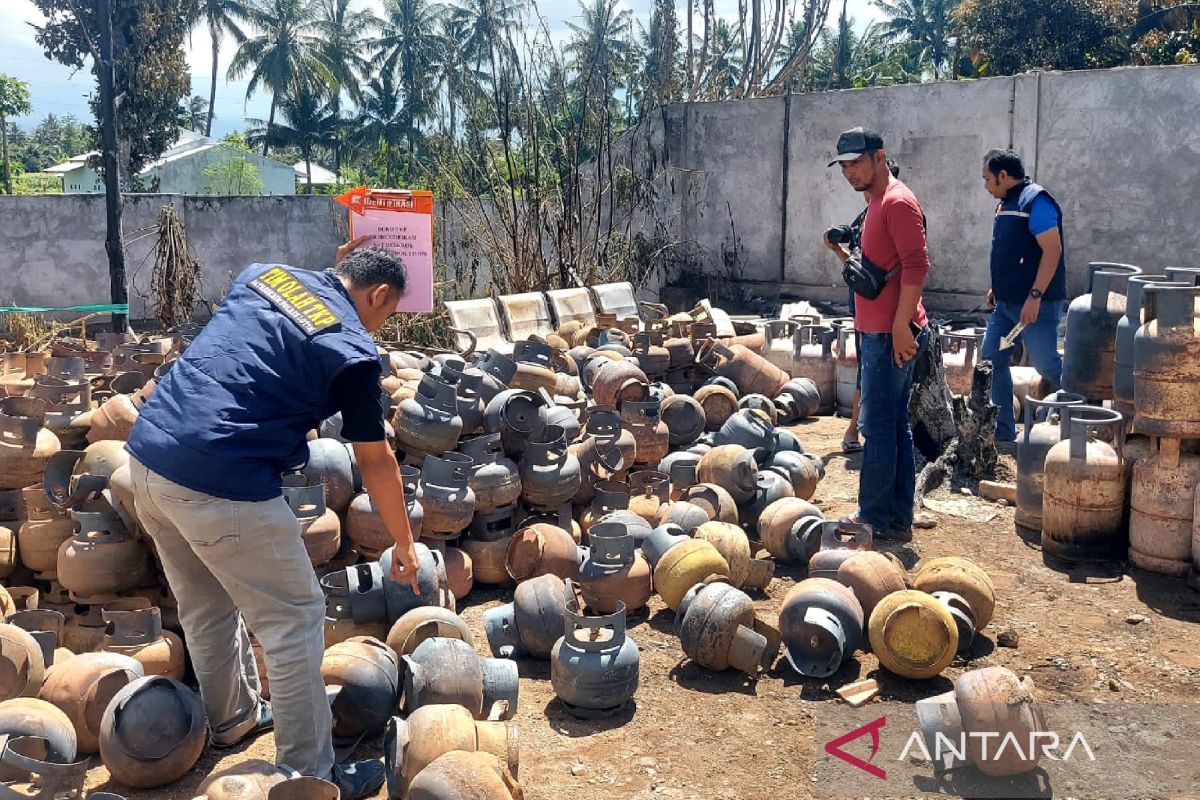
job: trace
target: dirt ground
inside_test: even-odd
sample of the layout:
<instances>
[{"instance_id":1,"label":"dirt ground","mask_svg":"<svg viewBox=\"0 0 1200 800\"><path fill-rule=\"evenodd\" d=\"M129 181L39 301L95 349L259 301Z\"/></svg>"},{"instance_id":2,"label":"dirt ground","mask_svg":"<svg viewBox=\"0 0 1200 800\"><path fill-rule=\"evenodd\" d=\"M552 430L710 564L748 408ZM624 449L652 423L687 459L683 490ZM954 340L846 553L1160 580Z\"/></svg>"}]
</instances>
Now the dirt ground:
<instances>
[{"instance_id":1,"label":"dirt ground","mask_svg":"<svg viewBox=\"0 0 1200 800\"><path fill-rule=\"evenodd\" d=\"M946 691L954 677L968 669L999 664L1033 680L1046 700L1195 701L1200 698L1200 598L1183 582L1113 564L1110 572L1059 573L1044 566L1038 546L1015 533L1012 509L947 492L942 498L994 518L984 523L936 512L934 530L918 530L910 545L883 544L911 566L922 558L959 554L978 561L994 578L999 599L994 621L975 642L968 661L958 660L939 678L920 682L900 679L880 669L874 656L860 652L828 681L802 679L782 660L756 684L737 673L712 673L685 660L673 628L674 615L655 596L647 613L630 618L630 633L641 649L641 682L634 706L611 720L580 722L565 713L551 691L548 663L522 660L518 722L521 739L520 781L529 800L623 798L753 799L811 797L815 762L814 719L838 700L833 689L866 676L878 679L883 698L909 702ZM815 498L828 517L853 511L861 456L843 457L838 445L846 421L820 417L796 428L808 450L825 456L828 470ZM166 789L129 794L131 798L191 798L205 775L248 758L273 759L272 738L267 736L219 759L210 750L184 780ZM482 612L509 599L510 592L477 589L459 608L476 634L479 653L489 655L481 622ZM757 605L772 621L785 595L803 573L784 567ZM999 631L1014 631L1020 639L1016 648L994 646ZM89 789L109 783L103 766L89 773ZM1011 474L1012 460L1005 456L1001 466Z\"/></svg>"}]
</instances>

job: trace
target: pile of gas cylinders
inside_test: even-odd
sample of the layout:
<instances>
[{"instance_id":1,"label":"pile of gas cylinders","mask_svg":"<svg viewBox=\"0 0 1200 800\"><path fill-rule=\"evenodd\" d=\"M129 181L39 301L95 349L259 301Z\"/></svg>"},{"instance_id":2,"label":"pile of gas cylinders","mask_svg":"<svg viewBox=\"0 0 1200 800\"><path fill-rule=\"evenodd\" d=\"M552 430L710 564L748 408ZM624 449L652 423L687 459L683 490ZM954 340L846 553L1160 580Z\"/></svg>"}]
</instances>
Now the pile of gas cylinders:
<instances>
[{"instance_id":1,"label":"pile of gas cylinders","mask_svg":"<svg viewBox=\"0 0 1200 800\"><path fill-rule=\"evenodd\" d=\"M1067 315L1062 391L1027 404L1024 431L1018 442L1017 527L1039 539L1050 564L1127 559L1141 569L1187 579L1192 588L1200 589L1200 530L1195 527L1196 490L1200 482L1200 383L1200 338L1195 325L1200 269L1168 268L1160 275L1148 275L1138 266L1094 262L1088 268L1088 292L1071 302Z\"/></svg>"},{"instance_id":2,"label":"pile of gas cylinders","mask_svg":"<svg viewBox=\"0 0 1200 800\"><path fill-rule=\"evenodd\" d=\"M657 593L674 614L682 652L703 667L760 675L780 654L803 676L829 676L857 649L873 648L886 668L912 678L938 674L991 618L995 593L983 571L963 560L924 563L911 578L897 562L871 550L870 531L827 521L812 502L825 467L785 426L850 403L854 381L853 340L845 320L787 319L719 339L711 321L684 314L653 323L602 318L596 326L568 325L542 340L518 342L511 357L498 352L433 355L381 346L394 440L419 561L418 589L390 580L391 537L365 491L336 416L311 433L307 466L285 477L283 491L327 598L323 674L332 701L335 739L345 744L383 735L391 798L518 798L517 658L549 660L551 683L564 712L584 719L618 715L630 705L639 685L639 650L626 624ZM173 599L135 511L124 441L146 396L190 340L185 332L166 338L105 337L94 343L61 339L45 354L5 354L0 405L0 569L4 681L0 683L0 764L81 783L89 754L98 753L117 784L138 788L170 785L194 766L207 741L207 722L196 694L182 683L186 661ZM201 789L208 798L275 798L327 790L262 763L248 762L209 778ZM758 616L751 594L768 588L780 563L809 569L810 576L789 593L777 628ZM480 639L454 611L476 584L513 587L511 603L487 611ZM264 693L270 686L256 645Z\"/></svg>"}]
</instances>

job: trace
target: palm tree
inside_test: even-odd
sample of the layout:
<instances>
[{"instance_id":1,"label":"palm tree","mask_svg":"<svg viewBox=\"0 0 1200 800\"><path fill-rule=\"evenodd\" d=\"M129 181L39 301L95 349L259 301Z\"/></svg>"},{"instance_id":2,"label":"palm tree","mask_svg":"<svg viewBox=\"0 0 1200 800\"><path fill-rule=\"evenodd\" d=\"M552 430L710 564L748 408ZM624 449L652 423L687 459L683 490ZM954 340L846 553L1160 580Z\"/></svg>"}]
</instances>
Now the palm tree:
<instances>
[{"instance_id":1,"label":"palm tree","mask_svg":"<svg viewBox=\"0 0 1200 800\"><path fill-rule=\"evenodd\" d=\"M201 0L196 19L205 21L211 41L212 64L210 93L208 103L208 112L204 132L205 136L211 136L217 86L218 60L221 43L225 34L229 34L239 43L245 39L245 35L238 23L248 21L247 0Z\"/></svg>"},{"instance_id":2,"label":"palm tree","mask_svg":"<svg viewBox=\"0 0 1200 800\"><path fill-rule=\"evenodd\" d=\"M358 145L375 149L382 157L385 171L384 186L393 187L394 153L409 133L408 118L395 85L394 73L385 70L367 84L360 104L355 141Z\"/></svg>"},{"instance_id":3,"label":"palm tree","mask_svg":"<svg viewBox=\"0 0 1200 800\"><path fill-rule=\"evenodd\" d=\"M954 23L952 15L960 0L875 0L875 4L888 18L882 27L882 35L887 42L904 42L910 50L909 54L918 66L928 65L935 79L945 77L950 66L950 57L953 51Z\"/></svg>"},{"instance_id":4,"label":"palm tree","mask_svg":"<svg viewBox=\"0 0 1200 800\"><path fill-rule=\"evenodd\" d=\"M281 95L302 87L304 91L320 94L329 92L334 83L333 72L321 51L321 43L318 37L319 9L318 0L253 0L247 11L247 18L257 30L257 35L242 40L229 69L229 78L236 79L249 72L250 78L247 90L247 99L262 85L272 93L270 111L263 140L263 157L267 155L271 139L269 133L273 124Z\"/></svg>"},{"instance_id":5,"label":"palm tree","mask_svg":"<svg viewBox=\"0 0 1200 800\"><path fill-rule=\"evenodd\" d=\"M363 10L351 11L351 0L320 0L320 15L316 26L322 40L319 48L323 60L328 64L334 83L331 100L332 111L340 118L343 93L355 104L360 102L362 95L362 84L371 70L371 64L362 52L381 23L373 13ZM342 148L340 139L333 149L334 171L340 173Z\"/></svg>"},{"instance_id":6,"label":"palm tree","mask_svg":"<svg viewBox=\"0 0 1200 800\"><path fill-rule=\"evenodd\" d=\"M382 34L375 44L382 58L381 73L395 75L402 98L404 114L407 120L410 168L415 165L415 138L421 125L431 117L437 82L434 76L438 73L443 49L445 44L439 33L438 27L443 8L426 0L385 0Z\"/></svg>"},{"instance_id":7,"label":"palm tree","mask_svg":"<svg viewBox=\"0 0 1200 800\"><path fill-rule=\"evenodd\" d=\"M848 17L846 0L843 0L843 7L835 28L827 27L822 31L817 45L812 51L812 62L803 87L809 91L818 91L853 88L885 82L892 83L905 81L908 77L900 63L902 54L886 47L878 24L871 23L859 34L855 32L855 19Z\"/></svg>"},{"instance_id":8,"label":"palm tree","mask_svg":"<svg viewBox=\"0 0 1200 800\"><path fill-rule=\"evenodd\" d=\"M450 13L461 35L460 46L465 61L475 64L475 72L481 74L485 60L489 63L492 73L496 72L497 49L503 47L508 35L517 27L520 16L526 5L525 0L459 0L451 7Z\"/></svg>"},{"instance_id":9,"label":"palm tree","mask_svg":"<svg viewBox=\"0 0 1200 800\"><path fill-rule=\"evenodd\" d=\"M604 108L610 103L615 92L623 86L631 68L631 11L619 9L618 0L593 0L590 6L581 1L582 24L567 23L573 35L564 48L569 58L569 65L579 77L584 103L584 114L589 113L590 98L596 98Z\"/></svg>"},{"instance_id":10,"label":"palm tree","mask_svg":"<svg viewBox=\"0 0 1200 800\"><path fill-rule=\"evenodd\" d=\"M306 194L312 194L312 163L319 148L333 149L337 145L340 120L333 108L333 102L326 94L316 91L304 81L299 81L289 90L278 95L278 106L282 119L271 127L260 127L251 131L249 138L250 144L255 145L268 139L277 147L294 147L298 149L306 166Z\"/></svg>"}]
</instances>

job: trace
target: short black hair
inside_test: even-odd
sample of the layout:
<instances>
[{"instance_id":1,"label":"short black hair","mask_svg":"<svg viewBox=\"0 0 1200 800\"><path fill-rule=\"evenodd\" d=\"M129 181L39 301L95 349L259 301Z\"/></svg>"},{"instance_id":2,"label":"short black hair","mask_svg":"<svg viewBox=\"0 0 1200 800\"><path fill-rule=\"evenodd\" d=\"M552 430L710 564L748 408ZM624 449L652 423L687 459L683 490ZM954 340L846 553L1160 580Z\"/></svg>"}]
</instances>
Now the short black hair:
<instances>
[{"instance_id":1,"label":"short black hair","mask_svg":"<svg viewBox=\"0 0 1200 800\"><path fill-rule=\"evenodd\" d=\"M333 269L336 275L347 278L355 288L364 288L383 283L395 288L403 294L407 286L407 273L404 264L390 252L379 248L359 248L346 257Z\"/></svg>"},{"instance_id":2,"label":"short black hair","mask_svg":"<svg viewBox=\"0 0 1200 800\"><path fill-rule=\"evenodd\" d=\"M899 178L900 166L893 158L887 158L886 163L888 168L894 178Z\"/></svg>"},{"instance_id":3,"label":"short black hair","mask_svg":"<svg viewBox=\"0 0 1200 800\"><path fill-rule=\"evenodd\" d=\"M984 157L985 166L994 177L998 178L1001 171L1005 172L1012 178L1020 180L1024 179L1026 175L1022 162L1019 156L1011 150L992 149L987 152Z\"/></svg>"}]
</instances>

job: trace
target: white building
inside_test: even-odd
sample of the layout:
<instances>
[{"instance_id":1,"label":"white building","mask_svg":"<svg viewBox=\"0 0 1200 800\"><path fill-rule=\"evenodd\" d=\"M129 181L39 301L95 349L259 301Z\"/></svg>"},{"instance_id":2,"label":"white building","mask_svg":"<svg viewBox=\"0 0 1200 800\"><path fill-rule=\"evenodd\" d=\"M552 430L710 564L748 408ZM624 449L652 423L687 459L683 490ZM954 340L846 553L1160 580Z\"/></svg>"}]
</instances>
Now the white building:
<instances>
[{"instance_id":1,"label":"white building","mask_svg":"<svg viewBox=\"0 0 1200 800\"><path fill-rule=\"evenodd\" d=\"M294 195L296 191L296 175L293 167L255 153L249 153L233 148L218 141L188 130L181 130L179 140L158 159L148 164L139 175L143 186L149 191L172 194L209 195L217 193L205 173L210 168L224 161L242 158L256 167L258 177L262 184L261 195ZM60 175L63 182L63 192L67 194L86 193L103 193L104 185L100 175L87 164L88 160L99 153L91 152L74 157L67 162L48 168L46 172Z\"/></svg>"},{"instance_id":2,"label":"white building","mask_svg":"<svg viewBox=\"0 0 1200 800\"><path fill-rule=\"evenodd\" d=\"M336 173L314 162L311 166L311 175L313 188L337 185L339 179ZM309 172L309 166L304 160L293 165L299 191L303 191L307 183Z\"/></svg>"}]
</instances>

